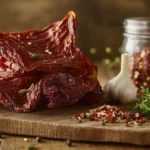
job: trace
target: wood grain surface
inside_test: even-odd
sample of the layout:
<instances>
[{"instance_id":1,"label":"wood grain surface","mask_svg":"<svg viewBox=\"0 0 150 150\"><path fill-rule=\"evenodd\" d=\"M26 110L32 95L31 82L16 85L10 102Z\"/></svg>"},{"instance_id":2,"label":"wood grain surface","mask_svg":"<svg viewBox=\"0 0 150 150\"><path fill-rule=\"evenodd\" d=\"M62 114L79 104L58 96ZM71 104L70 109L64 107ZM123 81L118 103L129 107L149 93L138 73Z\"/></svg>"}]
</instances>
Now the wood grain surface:
<instances>
[{"instance_id":1,"label":"wood grain surface","mask_svg":"<svg viewBox=\"0 0 150 150\"><path fill-rule=\"evenodd\" d=\"M100 122L90 121L86 120L83 122L79 124L76 120L72 119L73 114L75 114L81 112L85 112L90 108L93 106L77 105L76 105L68 107L41 111L30 113L18 113L12 112L5 108L0 108L0 132L5 133L21 135L36 136L58 139L68 139L76 141L102 142L112 142L127 143L139 145L150 145L150 125L145 126L133 127L127 127L123 124L108 124L105 126L100 125Z\"/></svg>"},{"instance_id":2,"label":"wood grain surface","mask_svg":"<svg viewBox=\"0 0 150 150\"><path fill-rule=\"evenodd\" d=\"M59 140L47 139L43 139L42 142L38 143L36 142L35 138L31 137L25 137L27 136L21 137L23 136L18 136L4 135L4 138L2 138L1 143L1 150L28 150L28 146L31 144L34 144L34 150L85 150L83 149L88 150L149 150L150 148L147 146L139 146L126 144L112 143L99 143L81 142L72 142L72 146L70 147L69 147L65 144L65 140ZM28 142L24 142L24 138L28 138Z\"/></svg>"}]
</instances>

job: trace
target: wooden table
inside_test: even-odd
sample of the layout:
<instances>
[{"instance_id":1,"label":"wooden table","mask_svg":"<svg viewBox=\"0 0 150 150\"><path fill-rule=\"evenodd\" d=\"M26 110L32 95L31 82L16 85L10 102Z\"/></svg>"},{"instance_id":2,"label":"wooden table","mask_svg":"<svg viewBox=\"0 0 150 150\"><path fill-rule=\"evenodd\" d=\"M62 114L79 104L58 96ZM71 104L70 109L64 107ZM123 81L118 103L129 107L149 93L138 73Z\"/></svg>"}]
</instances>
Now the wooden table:
<instances>
[{"instance_id":1,"label":"wooden table","mask_svg":"<svg viewBox=\"0 0 150 150\"><path fill-rule=\"evenodd\" d=\"M64 140L57 140L47 139L43 139L43 142L39 143L36 142L35 138L32 137L28 138L28 142L24 142L24 137L19 136L15 136L5 135L3 139L2 137L1 144L1 150L28 150L28 145L30 144L34 144L35 148L35 150L71 150L69 149L76 150L149 150L150 148L148 147L142 147L133 145L108 143L92 143L74 142L72 143L72 147L69 147L66 145Z\"/></svg>"},{"instance_id":2,"label":"wooden table","mask_svg":"<svg viewBox=\"0 0 150 150\"><path fill-rule=\"evenodd\" d=\"M71 149L78 150L84 150L82 149L90 150L94 149L95 150L103 149L104 150L142 150L149 150L150 148L148 147L144 147L133 145L124 144L110 143L100 143L78 142L74 142L72 143L72 147L68 147L65 143L65 140L61 140L47 139L46 138L41 141L43 142L38 143L35 139L35 137L16 136L14 135L3 135L1 139L1 150L27 150L29 145L32 144L34 144L35 150L49 150L53 149L58 150L67 150L71 148ZM108 79L112 78L114 76L118 73L118 69L114 70L113 71L105 66L101 65L99 65L98 74L98 78L102 86L106 83ZM28 142L26 142L25 143L24 138L28 138Z\"/></svg>"}]
</instances>

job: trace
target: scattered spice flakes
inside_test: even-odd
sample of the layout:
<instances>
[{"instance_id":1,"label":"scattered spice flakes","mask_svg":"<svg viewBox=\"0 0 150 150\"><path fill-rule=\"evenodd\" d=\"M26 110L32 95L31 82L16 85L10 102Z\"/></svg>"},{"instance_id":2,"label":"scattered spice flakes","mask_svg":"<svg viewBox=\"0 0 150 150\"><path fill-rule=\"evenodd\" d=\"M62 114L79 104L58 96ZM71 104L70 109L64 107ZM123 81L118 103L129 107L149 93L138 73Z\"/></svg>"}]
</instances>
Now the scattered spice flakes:
<instances>
[{"instance_id":1,"label":"scattered spice flakes","mask_svg":"<svg viewBox=\"0 0 150 150\"><path fill-rule=\"evenodd\" d=\"M84 113L76 114L73 118L77 120L78 123L83 121L83 119L88 119L90 121L101 121L101 125L106 125L106 123L125 123L126 128L127 127L131 127L136 126L145 125L146 121L146 120L142 115L141 113L137 112L138 113L126 112L124 111L117 107L117 106L104 105L94 109L90 109L88 112Z\"/></svg>"}]
</instances>

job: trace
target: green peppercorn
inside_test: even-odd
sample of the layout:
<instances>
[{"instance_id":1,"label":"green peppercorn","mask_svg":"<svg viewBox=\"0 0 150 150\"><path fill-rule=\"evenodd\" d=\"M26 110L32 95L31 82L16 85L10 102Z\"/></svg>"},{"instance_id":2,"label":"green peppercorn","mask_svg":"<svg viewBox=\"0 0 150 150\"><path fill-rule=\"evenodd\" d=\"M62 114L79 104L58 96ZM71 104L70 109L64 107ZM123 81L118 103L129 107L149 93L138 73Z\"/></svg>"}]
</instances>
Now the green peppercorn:
<instances>
[{"instance_id":1,"label":"green peppercorn","mask_svg":"<svg viewBox=\"0 0 150 150\"><path fill-rule=\"evenodd\" d=\"M34 144L30 144L29 146L28 144L28 150L34 150Z\"/></svg>"},{"instance_id":2,"label":"green peppercorn","mask_svg":"<svg viewBox=\"0 0 150 150\"><path fill-rule=\"evenodd\" d=\"M72 146L72 144L71 140L66 140L66 145L68 146Z\"/></svg>"}]
</instances>

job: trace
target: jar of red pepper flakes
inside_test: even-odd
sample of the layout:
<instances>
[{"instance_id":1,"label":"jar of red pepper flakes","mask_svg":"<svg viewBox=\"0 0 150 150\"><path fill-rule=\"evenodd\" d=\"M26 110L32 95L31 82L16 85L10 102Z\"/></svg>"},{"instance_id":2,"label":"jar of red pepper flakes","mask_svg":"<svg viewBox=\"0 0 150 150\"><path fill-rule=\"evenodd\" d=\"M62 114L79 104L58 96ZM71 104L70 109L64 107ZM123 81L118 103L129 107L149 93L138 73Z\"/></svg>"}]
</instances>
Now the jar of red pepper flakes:
<instances>
[{"instance_id":1,"label":"jar of red pepper flakes","mask_svg":"<svg viewBox=\"0 0 150 150\"><path fill-rule=\"evenodd\" d=\"M122 48L123 52L126 52L130 54L131 56L130 67L131 65L131 77L134 83L138 90L138 93L137 93L140 97L140 91L142 87L146 88L150 88L150 18L143 18L139 17L141 18L133 18L125 19L123 25L124 23L124 29L125 31L123 35L124 35L124 39L123 41Z\"/></svg>"}]
</instances>

